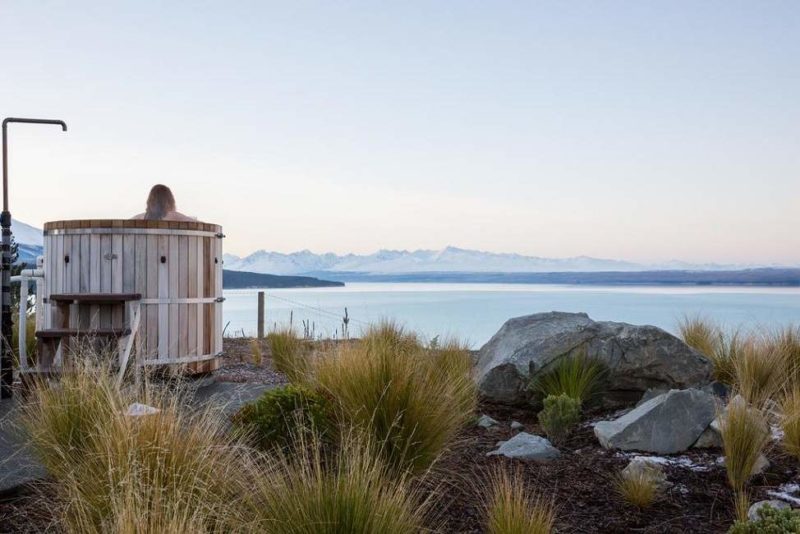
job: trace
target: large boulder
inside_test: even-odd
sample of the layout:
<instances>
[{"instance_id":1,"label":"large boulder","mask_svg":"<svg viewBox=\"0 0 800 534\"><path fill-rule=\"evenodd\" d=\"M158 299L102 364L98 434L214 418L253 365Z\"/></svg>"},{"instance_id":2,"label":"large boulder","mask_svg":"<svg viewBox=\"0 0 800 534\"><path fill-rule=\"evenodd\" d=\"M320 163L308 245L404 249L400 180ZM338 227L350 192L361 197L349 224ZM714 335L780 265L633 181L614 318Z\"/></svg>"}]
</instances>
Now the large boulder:
<instances>
[{"instance_id":1,"label":"large boulder","mask_svg":"<svg viewBox=\"0 0 800 534\"><path fill-rule=\"evenodd\" d=\"M707 358L664 330L653 326L637 326L624 323L592 321L585 313L549 312L509 319L479 352L477 364L477 378L481 393L491 401L511 404L523 402L528 398L527 388L532 378L550 368L561 358L583 352L606 363L610 369L609 384L609 398L633 403L649 389L679 389L702 386L710 382L712 366Z\"/></svg>"},{"instance_id":2,"label":"large boulder","mask_svg":"<svg viewBox=\"0 0 800 534\"><path fill-rule=\"evenodd\" d=\"M715 417L717 407L713 396L698 389L672 390L648 401L615 420L598 422L593 429L603 448L644 451L662 454L672 454L684 451L694 444Z\"/></svg>"}]
</instances>

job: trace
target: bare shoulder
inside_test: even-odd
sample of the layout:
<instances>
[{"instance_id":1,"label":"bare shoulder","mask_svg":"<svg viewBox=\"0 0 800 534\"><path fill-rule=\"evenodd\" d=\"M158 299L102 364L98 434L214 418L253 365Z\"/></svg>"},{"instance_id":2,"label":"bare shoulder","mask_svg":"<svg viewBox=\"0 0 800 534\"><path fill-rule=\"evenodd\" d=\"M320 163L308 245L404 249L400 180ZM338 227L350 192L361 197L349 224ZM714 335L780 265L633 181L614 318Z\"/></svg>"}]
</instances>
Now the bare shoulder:
<instances>
[{"instance_id":1,"label":"bare shoulder","mask_svg":"<svg viewBox=\"0 0 800 534\"><path fill-rule=\"evenodd\" d=\"M164 218L164 220L175 221L197 221L197 218L191 217L176 211L167 214Z\"/></svg>"}]
</instances>

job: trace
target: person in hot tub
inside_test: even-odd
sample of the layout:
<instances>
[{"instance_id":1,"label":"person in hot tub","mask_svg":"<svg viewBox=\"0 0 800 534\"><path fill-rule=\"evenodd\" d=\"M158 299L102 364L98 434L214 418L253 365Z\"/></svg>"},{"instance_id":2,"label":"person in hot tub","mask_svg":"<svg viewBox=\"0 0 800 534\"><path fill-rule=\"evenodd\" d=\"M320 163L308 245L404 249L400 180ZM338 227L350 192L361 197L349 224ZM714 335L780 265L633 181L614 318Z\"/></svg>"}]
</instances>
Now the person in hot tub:
<instances>
[{"instance_id":1,"label":"person in hot tub","mask_svg":"<svg viewBox=\"0 0 800 534\"><path fill-rule=\"evenodd\" d=\"M133 219L155 220L178 221L196 221L196 219L183 214L177 211L175 199L173 194L169 187L161 184L158 184L152 187L147 200L146 211L133 217Z\"/></svg>"}]
</instances>

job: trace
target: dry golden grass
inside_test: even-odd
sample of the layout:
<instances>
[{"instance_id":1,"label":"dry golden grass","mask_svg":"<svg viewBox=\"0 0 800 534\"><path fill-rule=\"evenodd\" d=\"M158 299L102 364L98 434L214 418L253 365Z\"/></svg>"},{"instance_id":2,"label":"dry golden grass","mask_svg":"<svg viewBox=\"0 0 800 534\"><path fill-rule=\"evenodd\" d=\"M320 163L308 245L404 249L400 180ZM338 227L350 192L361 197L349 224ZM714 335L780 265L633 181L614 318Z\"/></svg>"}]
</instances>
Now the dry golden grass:
<instances>
[{"instance_id":1,"label":"dry golden grass","mask_svg":"<svg viewBox=\"0 0 800 534\"><path fill-rule=\"evenodd\" d=\"M785 452L797 459L800 459L800 390L795 388L785 393L780 403L780 425L784 435L782 441L782 445Z\"/></svg>"},{"instance_id":2,"label":"dry golden grass","mask_svg":"<svg viewBox=\"0 0 800 534\"><path fill-rule=\"evenodd\" d=\"M23 422L31 437L36 454L56 480L58 505L62 511L62 527L68 532L153 532L204 531L224 522L236 495L237 449L226 436L220 414L208 411L183 413L180 393L160 391L145 384L144 390L116 389L113 376L108 369L83 364L62 378L58 387L36 387L24 409ZM159 408L158 414L137 417L125 415L128 404L137 401Z\"/></svg>"},{"instance_id":3,"label":"dry golden grass","mask_svg":"<svg viewBox=\"0 0 800 534\"><path fill-rule=\"evenodd\" d=\"M769 440L769 427L761 410L750 405L741 397L736 396L732 399L721 418L721 433L725 463L728 481L736 496L736 503L737 517L741 520L746 520L748 506L747 485L757 461Z\"/></svg>"},{"instance_id":4,"label":"dry golden grass","mask_svg":"<svg viewBox=\"0 0 800 534\"><path fill-rule=\"evenodd\" d=\"M345 426L353 426L368 431L375 443L379 443L391 466L400 470L409 469L418 472L427 468L461 429L472 420L477 402L477 391L472 375L471 357L464 349L452 344L445 350L431 350L422 346L414 335L391 323L384 323L369 330L359 343L342 344L332 353L317 359L314 374L315 386L335 401Z\"/></svg>"},{"instance_id":5,"label":"dry golden grass","mask_svg":"<svg viewBox=\"0 0 800 534\"><path fill-rule=\"evenodd\" d=\"M275 369L285 374L288 380L293 383L302 383L307 380L311 364L307 348L304 342L291 327L275 330L267 335L273 365Z\"/></svg>"},{"instance_id":6,"label":"dry golden grass","mask_svg":"<svg viewBox=\"0 0 800 534\"><path fill-rule=\"evenodd\" d=\"M767 335L762 342L770 351L779 356L786 373L785 380L788 389L800 389L800 327L788 326L779 329Z\"/></svg>"},{"instance_id":7,"label":"dry golden grass","mask_svg":"<svg viewBox=\"0 0 800 534\"><path fill-rule=\"evenodd\" d=\"M357 432L347 432L332 457L325 454L323 442L313 437L309 439L299 436L294 447L285 453L278 452L249 464L248 486L241 517L240 532L263 532L271 534L325 534L370 533L406 534L426 531L425 524L430 502L414 490L405 476L395 476L376 452L378 448L370 439Z\"/></svg>"},{"instance_id":8,"label":"dry golden grass","mask_svg":"<svg viewBox=\"0 0 800 534\"><path fill-rule=\"evenodd\" d=\"M787 385L788 379L785 355L778 346L758 340L754 338L749 338L737 350L736 356L731 361L735 379L732 385L747 402L753 406L763 407L771 399L775 399Z\"/></svg>"},{"instance_id":9,"label":"dry golden grass","mask_svg":"<svg viewBox=\"0 0 800 534\"><path fill-rule=\"evenodd\" d=\"M679 322L678 326L680 335L684 342L709 358L713 358L718 351L721 340L723 337L723 333L719 326L709 319L703 317L699 316L686 316Z\"/></svg>"},{"instance_id":10,"label":"dry golden grass","mask_svg":"<svg viewBox=\"0 0 800 534\"><path fill-rule=\"evenodd\" d=\"M651 474L646 470L640 470L627 474L621 474L617 476L614 482L615 489L619 496L627 503L642 509L649 507L655 502L659 495L659 481Z\"/></svg>"},{"instance_id":11,"label":"dry golden grass","mask_svg":"<svg viewBox=\"0 0 800 534\"><path fill-rule=\"evenodd\" d=\"M552 500L546 500L540 495L526 487L524 483L524 478L519 470L515 470L510 473L502 467L497 467L490 474L488 487L485 492L488 496L484 504L484 512L486 516L486 529L489 534L548 534L553 531L556 515L556 510Z\"/></svg>"},{"instance_id":12,"label":"dry golden grass","mask_svg":"<svg viewBox=\"0 0 800 534\"><path fill-rule=\"evenodd\" d=\"M257 366L261 366L263 362L263 352L261 346L261 340L253 338L250 342L251 360L253 364Z\"/></svg>"}]
</instances>

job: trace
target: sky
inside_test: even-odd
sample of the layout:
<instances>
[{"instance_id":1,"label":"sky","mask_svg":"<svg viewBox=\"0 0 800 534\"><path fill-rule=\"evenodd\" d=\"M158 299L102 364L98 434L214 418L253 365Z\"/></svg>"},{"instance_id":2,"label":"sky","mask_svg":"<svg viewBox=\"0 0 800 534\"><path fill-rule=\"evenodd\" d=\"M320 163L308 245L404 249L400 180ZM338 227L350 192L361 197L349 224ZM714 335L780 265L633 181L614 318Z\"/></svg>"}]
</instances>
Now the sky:
<instances>
[{"instance_id":1,"label":"sky","mask_svg":"<svg viewBox=\"0 0 800 534\"><path fill-rule=\"evenodd\" d=\"M3 0L0 5L0 115L65 119L69 132L46 126L10 125L10 200L13 217L40 227L46 220L127 217L141 212L150 186L162 182L173 188L181 211L224 226L226 252L242 255L256 250L372 253L377 250L457 247L555 257L582 255L649 262L677 259L698 262L798 265L800 255L800 1L598 1L208 2L107 2Z\"/></svg>"}]
</instances>

